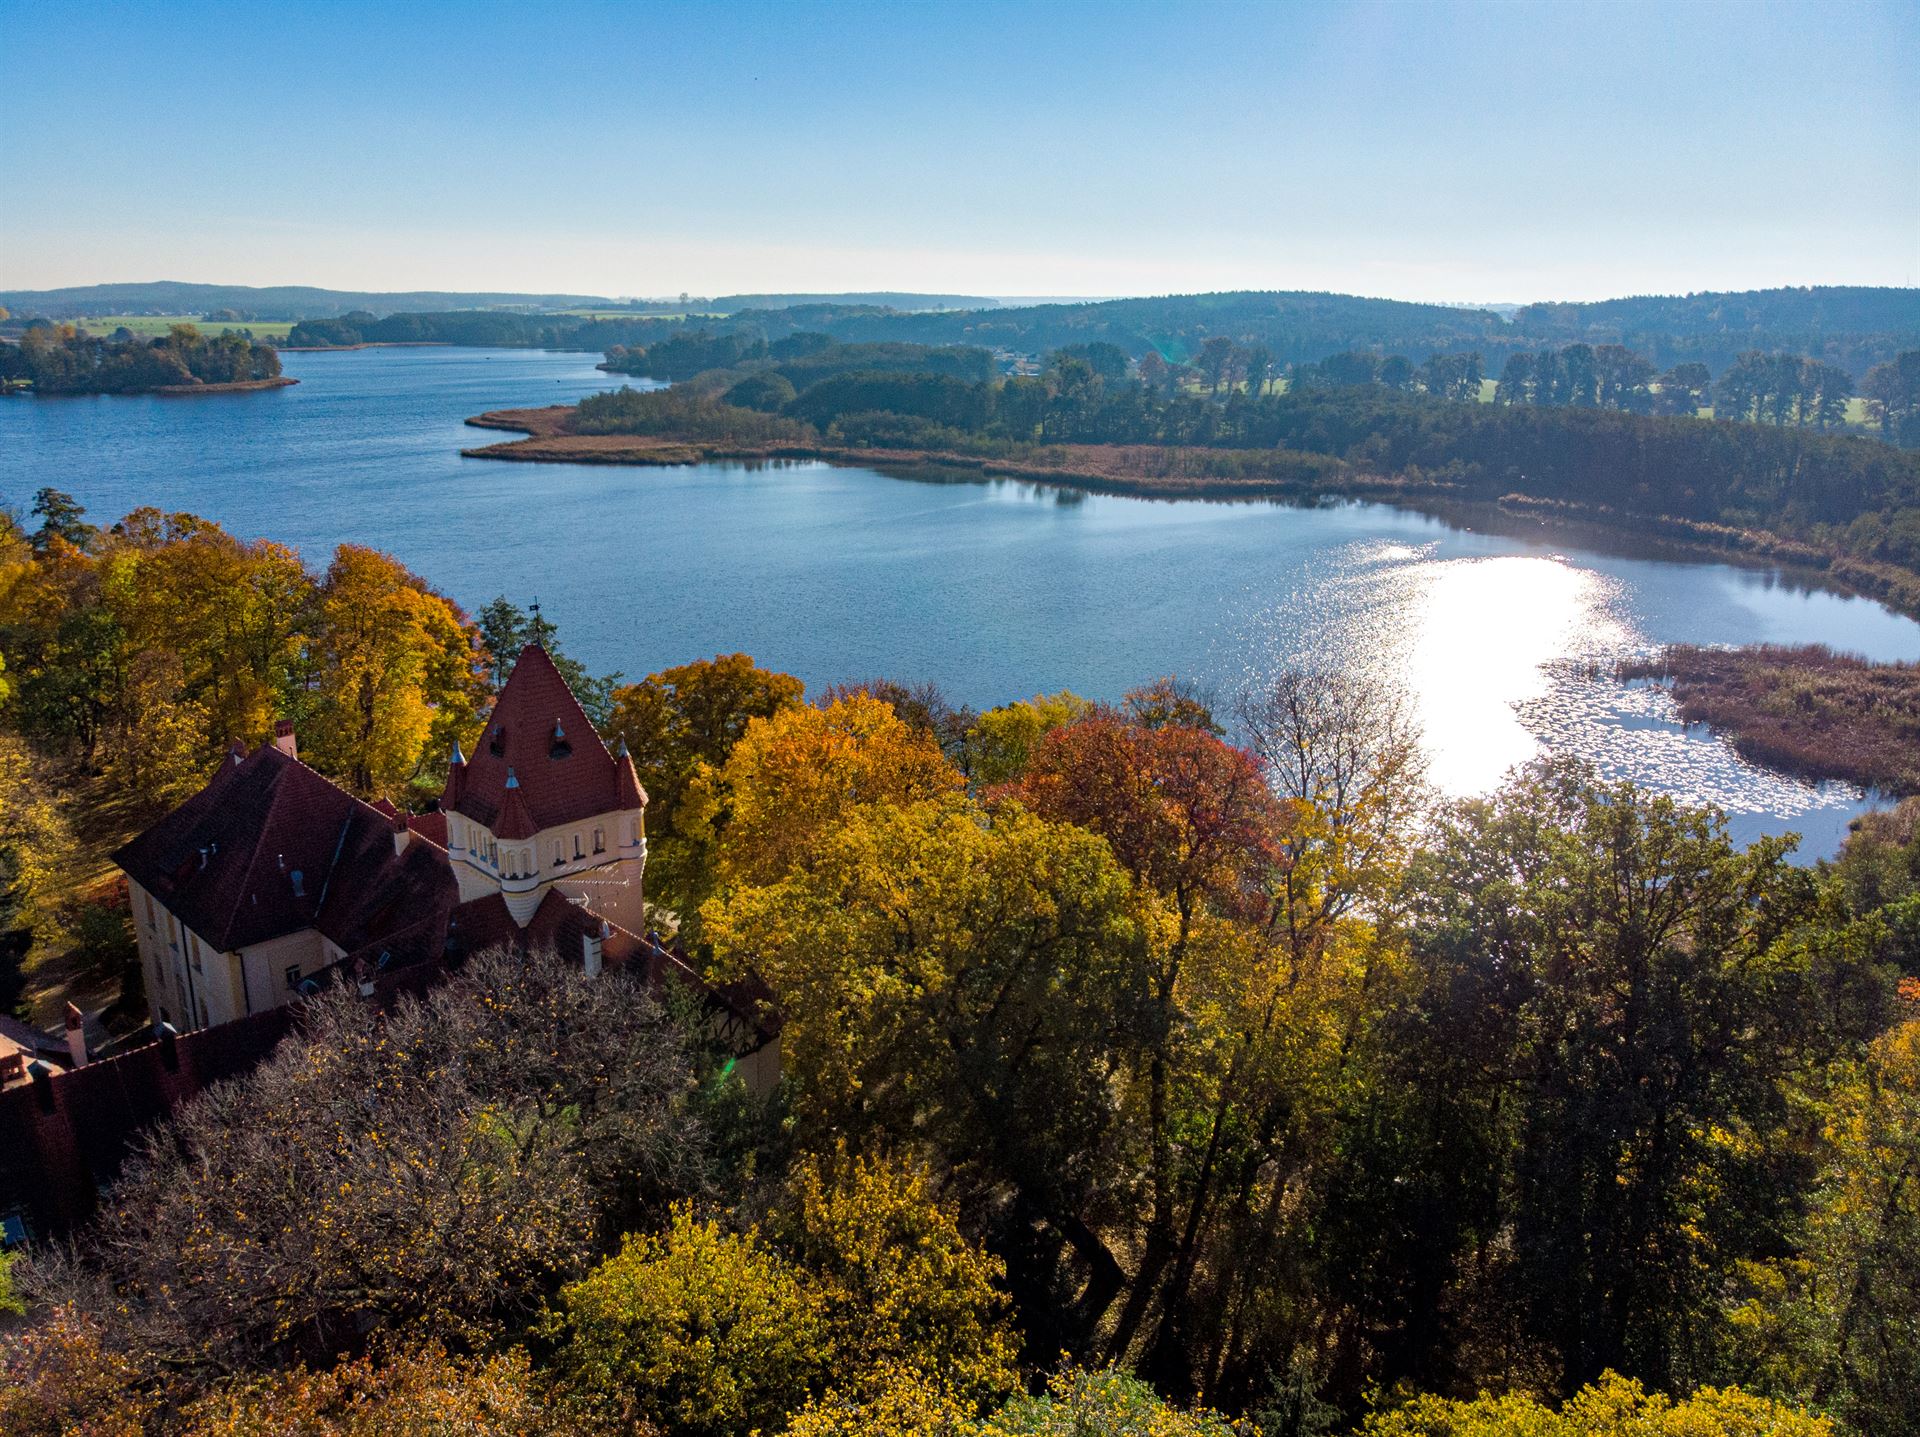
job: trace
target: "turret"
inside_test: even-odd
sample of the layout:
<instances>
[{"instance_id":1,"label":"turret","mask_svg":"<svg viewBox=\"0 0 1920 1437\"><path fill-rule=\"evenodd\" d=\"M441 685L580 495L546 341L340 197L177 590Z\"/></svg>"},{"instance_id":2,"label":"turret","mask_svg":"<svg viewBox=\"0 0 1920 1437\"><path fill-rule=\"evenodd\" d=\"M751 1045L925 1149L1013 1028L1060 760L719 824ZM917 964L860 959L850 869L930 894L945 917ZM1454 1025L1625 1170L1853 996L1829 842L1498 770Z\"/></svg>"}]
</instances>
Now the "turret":
<instances>
[{"instance_id":1,"label":"turret","mask_svg":"<svg viewBox=\"0 0 1920 1437\"><path fill-rule=\"evenodd\" d=\"M440 802L442 810L451 811L459 801L465 791L466 769L466 760L460 744L456 739L450 758L447 777Z\"/></svg>"},{"instance_id":2,"label":"turret","mask_svg":"<svg viewBox=\"0 0 1920 1437\"><path fill-rule=\"evenodd\" d=\"M616 752L616 798L620 809L644 808L649 800L638 780L636 771L625 738L620 739Z\"/></svg>"}]
</instances>

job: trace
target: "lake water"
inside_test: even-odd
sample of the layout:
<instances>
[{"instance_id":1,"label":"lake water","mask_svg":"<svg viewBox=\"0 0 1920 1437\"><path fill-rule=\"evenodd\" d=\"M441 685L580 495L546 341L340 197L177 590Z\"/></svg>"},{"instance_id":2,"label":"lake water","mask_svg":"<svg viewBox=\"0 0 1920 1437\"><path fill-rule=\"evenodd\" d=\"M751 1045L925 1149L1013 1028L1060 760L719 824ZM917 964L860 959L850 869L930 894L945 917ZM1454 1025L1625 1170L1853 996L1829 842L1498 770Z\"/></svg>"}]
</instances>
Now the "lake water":
<instances>
[{"instance_id":1,"label":"lake water","mask_svg":"<svg viewBox=\"0 0 1920 1437\"><path fill-rule=\"evenodd\" d=\"M238 533L297 544L317 568L342 540L388 549L471 610L499 594L543 604L569 650L594 668L636 676L713 652L740 650L816 685L875 676L938 681L953 700L980 706L1062 687L1103 699L1173 670L1227 693L1286 662L1355 665L1407 686L1428 739L1435 780L1449 793L1484 793L1513 765L1547 749L1585 753L1609 772L1727 808L1737 837L1795 829L1809 854L1831 853L1865 800L1854 790L1784 781L1741 762L1722 741L1678 725L1663 691L1602 678L1617 658L1668 643L1822 642L1884 660L1920 659L1920 624L1770 570L1659 559L1610 537L1572 539L1489 516L1496 532L1371 503L1302 508L1270 503L1165 502L1065 493L1010 481L933 483L822 465L658 469L504 464L460 458L459 448L506 438L460 422L483 409L567 402L611 384L589 355L423 348L285 355L295 388L240 396L0 400L0 499L22 509L42 484L72 491L102 523L141 503L202 514Z\"/></svg>"}]
</instances>

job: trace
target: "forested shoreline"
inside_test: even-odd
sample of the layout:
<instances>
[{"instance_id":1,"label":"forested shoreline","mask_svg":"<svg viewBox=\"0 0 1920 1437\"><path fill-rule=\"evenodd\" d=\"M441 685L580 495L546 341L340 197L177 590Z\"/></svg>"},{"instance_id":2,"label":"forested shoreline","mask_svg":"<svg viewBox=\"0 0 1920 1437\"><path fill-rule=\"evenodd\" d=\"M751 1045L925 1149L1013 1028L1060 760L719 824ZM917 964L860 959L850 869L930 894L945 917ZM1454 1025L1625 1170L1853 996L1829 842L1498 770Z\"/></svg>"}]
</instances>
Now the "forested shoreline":
<instances>
[{"instance_id":1,"label":"forested shoreline","mask_svg":"<svg viewBox=\"0 0 1920 1437\"><path fill-rule=\"evenodd\" d=\"M990 473L1163 497L1393 495L1523 503L1709 548L1771 555L1828 569L1839 581L1911 613L1920 612L1920 454L1821 428L1818 370L1809 401L1796 396L1807 370L1752 363L1729 374L1754 415L1771 404L1779 422L1741 422L1637 411L1654 406L1644 370L1590 368L1570 392L1566 350L1531 357L1503 381L1509 391L1491 403L1478 402L1479 377L1442 358L1397 375L1358 355L1323 361L1282 393L1229 344L1199 388L1100 343L1057 352L1038 376L972 377L964 349L846 344L803 334L743 349L731 339L688 333L660 347L672 390L594 395L572 408L476 416L480 427L523 428L531 439L465 451L482 457L532 461L661 464L709 458L813 458L896 467L943 463ZM1920 411L1911 400L1889 402L1893 421L1907 427ZM651 358L627 356L629 367L656 368Z\"/></svg>"},{"instance_id":2,"label":"forested shoreline","mask_svg":"<svg viewBox=\"0 0 1920 1437\"><path fill-rule=\"evenodd\" d=\"M1720 817L1559 762L1520 770L1489 798L1446 803L1426 787L1417 737L1395 693L1343 672L1302 668L1217 696L1167 676L1106 705L1058 691L972 713L928 685L872 677L809 696L800 681L732 653L627 681L568 672L603 737L627 746L647 794L649 916L711 981L755 983L779 1021L784 1082L762 1098L745 1091L703 1021L615 972L589 980L570 955L474 953L431 990L380 1009L345 986L320 995L265 1066L190 1103L137 1152L97 1220L74 1241L1 1259L0 1430L234 1437L378 1415L377 1431L459 1421L613 1437L1067 1437L1092 1431L1252 1437L1908 1437L1920 1367L1920 1189L1907 1170L1920 1142L1920 805L1864 821L1835 862L1797 867L1782 839L1736 848ZM563 637L503 599L469 617L385 556L344 546L324 572L190 516L141 510L102 530L52 490L0 530L0 755L103 768L161 804L291 711L308 761L361 794L425 808L453 740L471 743L520 643ZM11 924L44 882L62 794L30 784L0 787L0 880Z\"/></svg>"},{"instance_id":3,"label":"forested shoreline","mask_svg":"<svg viewBox=\"0 0 1920 1437\"><path fill-rule=\"evenodd\" d=\"M22 383L41 395L172 393L236 391L296 383L282 376L279 356L272 347L230 332L207 335L190 325L179 325L160 338L145 341L134 337L112 339L80 334L71 326L29 328L16 345L0 341L0 389Z\"/></svg>"}]
</instances>

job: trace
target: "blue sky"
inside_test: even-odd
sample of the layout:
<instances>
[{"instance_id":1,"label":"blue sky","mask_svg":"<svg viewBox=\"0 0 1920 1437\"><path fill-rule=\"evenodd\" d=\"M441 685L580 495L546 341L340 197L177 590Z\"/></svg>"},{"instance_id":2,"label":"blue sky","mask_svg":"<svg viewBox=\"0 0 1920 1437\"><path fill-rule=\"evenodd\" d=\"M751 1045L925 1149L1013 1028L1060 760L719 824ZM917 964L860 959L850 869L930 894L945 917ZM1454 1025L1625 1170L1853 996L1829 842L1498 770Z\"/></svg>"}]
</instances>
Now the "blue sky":
<instances>
[{"instance_id":1,"label":"blue sky","mask_svg":"<svg viewBox=\"0 0 1920 1437\"><path fill-rule=\"evenodd\" d=\"M1308 288L1436 300L1520 300L1811 283L1920 284L1920 0L1803 4L956 4L152 4L0 2L0 64L10 128L0 155L0 288L151 279L639 294L892 288L1002 295L1130 294L1233 288Z\"/></svg>"}]
</instances>

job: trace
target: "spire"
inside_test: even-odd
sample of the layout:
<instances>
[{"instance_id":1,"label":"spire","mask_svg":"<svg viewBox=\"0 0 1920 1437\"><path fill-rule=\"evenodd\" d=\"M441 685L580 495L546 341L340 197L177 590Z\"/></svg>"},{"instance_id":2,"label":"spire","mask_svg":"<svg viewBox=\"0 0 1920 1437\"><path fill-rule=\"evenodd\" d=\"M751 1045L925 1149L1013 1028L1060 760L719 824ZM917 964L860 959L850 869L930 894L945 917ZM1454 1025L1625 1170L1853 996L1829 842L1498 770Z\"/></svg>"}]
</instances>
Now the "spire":
<instances>
[{"instance_id":1,"label":"spire","mask_svg":"<svg viewBox=\"0 0 1920 1437\"><path fill-rule=\"evenodd\" d=\"M464 795L466 783L466 759L457 738L451 753L447 777L440 800L441 810L452 810Z\"/></svg>"},{"instance_id":2,"label":"spire","mask_svg":"<svg viewBox=\"0 0 1920 1437\"><path fill-rule=\"evenodd\" d=\"M638 781L637 774L630 754L622 740L616 762L615 778L616 800L621 809L644 808L649 799Z\"/></svg>"}]
</instances>

